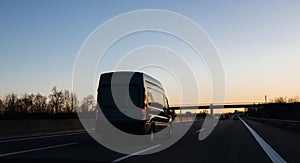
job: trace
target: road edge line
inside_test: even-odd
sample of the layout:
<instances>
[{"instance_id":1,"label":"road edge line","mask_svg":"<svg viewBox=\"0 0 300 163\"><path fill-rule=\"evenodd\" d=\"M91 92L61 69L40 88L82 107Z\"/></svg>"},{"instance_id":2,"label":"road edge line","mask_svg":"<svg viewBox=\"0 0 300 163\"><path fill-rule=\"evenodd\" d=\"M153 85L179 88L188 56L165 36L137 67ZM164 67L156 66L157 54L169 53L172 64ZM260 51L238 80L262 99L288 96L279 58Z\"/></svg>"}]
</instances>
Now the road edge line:
<instances>
[{"instance_id":1,"label":"road edge line","mask_svg":"<svg viewBox=\"0 0 300 163\"><path fill-rule=\"evenodd\" d=\"M54 137L67 136L77 135L89 133L86 131L81 131L79 132L72 132L62 133L54 134L44 135L38 136L26 137L20 138L4 139L0 140L0 143L14 142L19 141L30 140L39 139L50 138Z\"/></svg>"},{"instance_id":2,"label":"road edge line","mask_svg":"<svg viewBox=\"0 0 300 163\"><path fill-rule=\"evenodd\" d=\"M270 145L265 142L263 138L256 133L245 121L240 118L241 121L246 127L254 137L259 144L263 149L264 151L272 161L273 162L280 163L284 163L288 162L284 160Z\"/></svg>"},{"instance_id":3,"label":"road edge line","mask_svg":"<svg viewBox=\"0 0 300 163\"><path fill-rule=\"evenodd\" d=\"M26 153L38 151L50 149L62 147L67 146L78 144L77 142L72 142L70 143L62 144L50 146L38 148L31 149L19 151L6 153L2 154L0 154L0 157L10 156L13 155Z\"/></svg>"}]
</instances>

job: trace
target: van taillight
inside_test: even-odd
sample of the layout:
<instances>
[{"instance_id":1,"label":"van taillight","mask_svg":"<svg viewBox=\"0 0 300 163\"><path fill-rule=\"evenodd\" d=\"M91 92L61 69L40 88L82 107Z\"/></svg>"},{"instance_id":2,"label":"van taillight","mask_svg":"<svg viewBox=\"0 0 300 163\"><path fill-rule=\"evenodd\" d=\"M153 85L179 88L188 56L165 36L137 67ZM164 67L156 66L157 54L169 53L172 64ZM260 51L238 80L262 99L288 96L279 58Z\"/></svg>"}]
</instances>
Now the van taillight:
<instances>
[{"instance_id":1,"label":"van taillight","mask_svg":"<svg viewBox=\"0 0 300 163\"><path fill-rule=\"evenodd\" d=\"M99 109L97 107L95 111L96 120L98 120Z\"/></svg>"},{"instance_id":2,"label":"van taillight","mask_svg":"<svg viewBox=\"0 0 300 163\"><path fill-rule=\"evenodd\" d=\"M146 107L144 107L141 111L142 115L141 119L144 120L146 120Z\"/></svg>"}]
</instances>

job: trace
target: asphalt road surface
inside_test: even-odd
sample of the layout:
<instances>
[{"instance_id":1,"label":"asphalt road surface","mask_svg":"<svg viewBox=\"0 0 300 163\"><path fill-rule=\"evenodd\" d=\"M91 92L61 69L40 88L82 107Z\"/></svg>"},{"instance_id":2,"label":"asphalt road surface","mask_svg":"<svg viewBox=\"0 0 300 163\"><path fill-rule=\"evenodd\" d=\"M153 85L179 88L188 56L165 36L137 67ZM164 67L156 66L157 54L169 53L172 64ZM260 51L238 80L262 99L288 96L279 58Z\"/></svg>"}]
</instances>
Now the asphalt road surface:
<instances>
[{"instance_id":1,"label":"asphalt road surface","mask_svg":"<svg viewBox=\"0 0 300 163\"><path fill-rule=\"evenodd\" d=\"M219 122L214 130L205 140L199 141L198 137L203 121L195 121L194 123L184 122L179 122L183 125L192 125L189 131L185 136L172 146L160 152L147 155L137 155L143 153L143 150L134 152L133 154L121 154L110 150L97 143L87 132L81 132L52 135L14 139L0 140L0 162L77 162L169 162L252 162L300 162L299 154L300 152L300 133L287 130L248 120L223 120ZM145 147L144 151L156 148L156 146Z\"/></svg>"}]
</instances>

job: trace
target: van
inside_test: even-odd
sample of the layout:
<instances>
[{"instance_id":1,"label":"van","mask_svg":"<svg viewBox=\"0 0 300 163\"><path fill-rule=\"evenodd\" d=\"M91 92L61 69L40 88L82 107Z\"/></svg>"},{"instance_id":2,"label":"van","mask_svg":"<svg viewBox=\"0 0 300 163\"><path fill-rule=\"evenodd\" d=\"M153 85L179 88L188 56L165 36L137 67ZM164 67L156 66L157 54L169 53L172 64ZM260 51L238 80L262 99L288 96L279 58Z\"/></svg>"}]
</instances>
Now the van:
<instances>
[{"instance_id":1,"label":"van","mask_svg":"<svg viewBox=\"0 0 300 163\"><path fill-rule=\"evenodd\" d=\"M121 71L117 72L110 72L101 74L100 77L97 93L98 113L103 113L108 121L115 127L125 132L132 134L141 135L152 134L161 130L171 125L173 119L176 114L173 110L169 108L168 100L162 85L159 81L142 72L136 72ZM102 119L98 119L96 122L96 133L101 131L106 129L101 127L101 123ZM172 131L168 130L167 135L171 137ZM135 115L132 118L131 115Z\"/></svg>"}]
</instances>

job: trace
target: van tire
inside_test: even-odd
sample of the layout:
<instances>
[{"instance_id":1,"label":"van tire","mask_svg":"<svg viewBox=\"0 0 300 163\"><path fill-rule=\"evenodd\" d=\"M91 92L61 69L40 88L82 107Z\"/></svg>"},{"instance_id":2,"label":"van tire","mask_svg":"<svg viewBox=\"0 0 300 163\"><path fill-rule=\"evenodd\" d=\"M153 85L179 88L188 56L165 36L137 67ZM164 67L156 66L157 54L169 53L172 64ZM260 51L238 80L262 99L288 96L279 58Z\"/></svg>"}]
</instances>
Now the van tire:
<instances>
[{"instance_id":1,"label":"van tire","mask_svg":"<svg viewBox=\"0 0 300 163\"><path fill-rule=\"evenodd\" d=\"M149 143L152 144L154 143L155 137L154 135L155 131L155 124L154 121L151 125L151 127L149 131Z\"/></svg>"},{"instance_id":2,"label":"van tire","mask_svg":"<svg viewBox=\"0 0 300 163\"><path fill-rule=\"evenodd\" d=\"M172 138L173 136L173 126L171 123L168 127L168 133L166 134L167 138Z\"/></svg>"}]
</instances>

